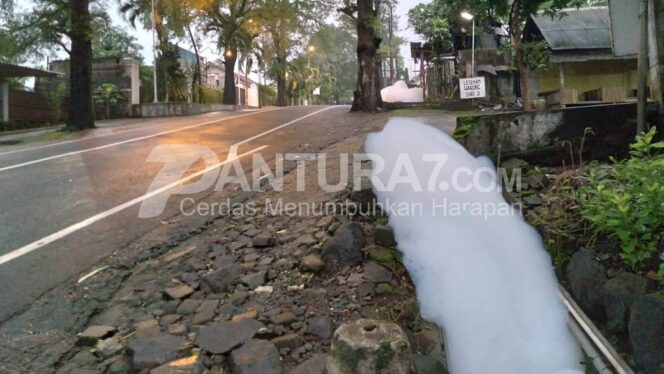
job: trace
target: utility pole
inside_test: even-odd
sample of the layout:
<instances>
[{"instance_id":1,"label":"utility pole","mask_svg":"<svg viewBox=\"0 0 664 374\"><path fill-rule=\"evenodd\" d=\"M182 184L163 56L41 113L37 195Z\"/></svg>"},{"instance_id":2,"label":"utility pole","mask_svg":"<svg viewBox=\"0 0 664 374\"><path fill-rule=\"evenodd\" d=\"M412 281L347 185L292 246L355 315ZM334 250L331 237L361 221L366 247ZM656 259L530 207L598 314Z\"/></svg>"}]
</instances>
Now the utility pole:
<instances>
[{"instance_id":1,"label":"utility pole","mask_svg":"<svg viewBox=\"0 0 664 374\"><path fill-rule=\"evenodd\" d=\"M648 0L640 0L639 29L639 42L638 65L638 91L637 114L637 135L646 131L647 103L647 87L649 59L648 58Z\"/></svg>"},{"instance_id":2,"label":"utility pole","mask_svg":"<svg viewBox=\"0 0 664 374\"><path fill-rule=\"evenodd\" d=\"M388 2L389 10L389 51L390 57L389 55L390 62L389 60L390 66L390 85L392 85L396 82L395 75L395 67L394 65L395 57L393 49L394 24L393 19L393 4Z\"/></svg>"},{"instance_id":3,"label":"utility pole","mask_svg":"<svg viewBox=\"0 0 664 374\"><path fill-rule=\"evenodd\" d=\"M650 6L649 10L651 13L649 17L652 24L650 30L653 30L649 33L653 39L654 49L651 53L651 65L655 66L656 76L650 79L657 81L659 89L657 93L658 97L654 98L659 104L659 125L664 125L664 2L656 0L650 0Z\"/></svg>"},{"instance_id":4,"label":"utility pole","mask_svg":"<svg viewBox=\"0 0 664 374\"><path fill-rule=\"evenodd\" d=\"M157 63L156 52L155 29L156 29L155 22L155 0L151 0L151 12L152 34L152 43L153 61L154 59L153 68L153 82L154 96L153 103L158 103L157 79Z\"/></svg>"}]
</instances>

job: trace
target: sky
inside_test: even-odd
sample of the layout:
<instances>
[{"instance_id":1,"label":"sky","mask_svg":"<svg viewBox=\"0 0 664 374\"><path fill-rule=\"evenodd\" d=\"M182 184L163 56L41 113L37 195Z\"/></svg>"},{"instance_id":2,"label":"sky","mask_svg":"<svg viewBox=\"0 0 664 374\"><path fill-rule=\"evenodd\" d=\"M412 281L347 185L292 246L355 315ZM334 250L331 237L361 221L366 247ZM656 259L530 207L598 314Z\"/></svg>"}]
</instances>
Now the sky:
<instances>
[{"instance_id":1,"label":"sky","mask_svg":"<svg viewBox=\"0 0 664 374\"><path fill-rule=\"evenodd\" d=\"M407 14L410 9L421 3L429 3L429 0L400 0L395 13L399 15L399 28L400 30L399 35L405 38L406 44L401 46L401 54L412 77L412 73L415 69L419 70L419 68L415 68L414 63L410 55L410 47L408 43L413 42L422 41L421 37L415 33L412 29L408 27L408 23Z\"/></svg>"},{"instance_id":2,"label":"sky","mask_svg":"<svg viewBox=\"0 0 664 374\"><path fill-rule=\"evenodd\" d=\"M142 53L144 57L144 63L151 65L153 62L152 51L151 32L143 28L139 23L135 30L124 20L119 10L119 6L117 0L108 0L109 6L109 14L114 24L126 28L129 34L135 37L143 48ZM408 67L412 73L414 65L410 55L408 42L415 41L419 41L420 37L413 32L408 26L407 14L410 9L420 3L427 3L431 0L400 0L397 6L395 13L399 18L399 31L398 35L402 36L407 42L401 47L401 54ZM211 43L202 45L200 54L210 60L215 60L219 57L215 44ZM30 0L18 0L17 5L22 8L28 10L32 7ZM190 44L185 40L179 45L186 49L192 49ZM35 65L45 65L45 61L41 62L35 62ZM63 51L63 55L58 57L65 57Z\"/></svg>"},{"instance_id":3,"label":"sky","mask_svg":"<svg viewBox=\"0 0 664 374\"><path fill-rule=\"evenodd\" d=\"M401 32L397 33L407 41L419 41L421 38L412 31L408 26L407 14L410 9L420 3L428 3L430 0L400 0L395 12L399 17L399 28ZM143 46L143 52L144 60L146 64L152 64L151 35L149 31L144 29L138 24L136 30L129 27L129 33L138 39L139 44ZM201 54L209 60L215 60L219 57L216 53L216 47L212 44L205 45L201 48L203 52ZM115 2L110 12L114 23L118 25L127 25L120 14L118 5ZM410 57L409 45L407 43L402 46L401 53L411 72L413 69L414 65ZM191 49L191 45L185 41L180 45L184 48Z\"/></svg>"}]
</instances>

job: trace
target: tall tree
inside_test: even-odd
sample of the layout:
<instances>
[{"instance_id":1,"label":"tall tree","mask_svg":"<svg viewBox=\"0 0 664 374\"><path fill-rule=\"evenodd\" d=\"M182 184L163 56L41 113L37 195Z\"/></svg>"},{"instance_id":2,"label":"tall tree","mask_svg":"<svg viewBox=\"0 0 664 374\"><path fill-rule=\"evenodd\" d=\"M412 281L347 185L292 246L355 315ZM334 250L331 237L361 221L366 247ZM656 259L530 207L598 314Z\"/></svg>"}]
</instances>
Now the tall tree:
<instances>
[{"instance_id":1,"label":"tall tree","mask_svg":"<svg viewBox=\"0 0 664 374\"><path fill-rule=\"evenodd\" d=\"M71 0L71 11L70 15L71 23L71 30L70 34L71 42L70 77L70 88L69 113L67 127L74 130L80 130L94 127L94 109L92 99L92 35L91 18L89 6L89 0Z\"/></svg>"},{"instance_id":2,"label":"tall tree","mask_svg":"<svg viewBox=\"0 0 664 374\"><path fill-rule=\"evenodd\" d=\"M378 50L381 44L382 40L378 35L379 21L380 0L359 0L354 4L347 0L345 6L339 10L355 21L357 29L357 36L358 78L351 111L376 112L382 104L382 99L380 95L381 84L378 54Z\"/></svg>"},{"instance_id":3,"label":"tall tree","mask_svg":"<svg viewBox=\"0 0 664 374\"><path fill-rule=\"evenodd\" d=\"M164 0L167 11L168 27L176 37L188 39L194 51L195 61L191 75L191 95L194 102L199 102L202 96L202 75L200 61L201 61L199 43L199 39L195 32L198 22L202 16L201 9L207 5L207 0Z\"/></svg>"},{"instance_id":4,"label":"tall tree","mask_svg":"<svg viewBox=\"0 0 664 374\"><path fill-rule=\"evenodd\" d=\"M388 74L388 81L382 83L386 85L392 85L395 81L399 79L399 67L403 65L403 60L400 54L400 46L407 42L404 38L397 36L399 29L398 25L399 21L399 16L395 13L395 9L398 3L396 0L386 0L381 3L382 11L379 11L381 29L379 35L382 37L383 41L378 52L380 61L383 62L383 66L387 65Z\"/></svg>"},{"instance_id":5,"label":"tall tree","mask_svg":"<svg viewBox=\"0 0 664 374\"><path fill-rule=\"evenodd\" d=\"M474 15L477 29L481 32L492 31L496 26L501 25L508 12L509 6L507 0L434 0L429 3L417 5L408 12L409 23L417 33L423 36L433 47L436 52L452 51L455 47L464 46L460 40L468 26L468 21L461 19L460 12L467 12Z\"/></svg>"},{"instance_id":6,"label":"tall tree","mask_svg":"<svg viewBox=\"0 0 664 374\"><path fill-rule=\"evenodd\" d=\"M260 21L265 31L263 40L263 44L268 51L266 61L270 66L269 73L275 78L277 85L277 106L288 106L287 68L289 53L291 47L294 40L290 38L291 34L298 29L298 17L296 4L288 0L261 0L259 7Z\"/></svg>"},{"instance_id":7,"label":"tall tree","mask_svg":"<svg viewBox=\"0 0 664 374\"><path fill-rule=\"evenodd\" d=\"M203 7L206 18L205 22L207 31L216 33L218 47L223 50L223 59L225 75L224 94L223 103L230 105L237 105L237 98L235 80L235 67L238 60L238 51L249 49L252 44L253 40L257 36L252 25L253 24L252 13L255 8L255 0L214 0L207 5Z\"/></svg>"},{"instance_id":8,"label":"tall tree","mask_svg":"<svg viewBox=\"0 0 664 374\"><path fill-rule=\"evenodd\" d=\"M509 31L516 64L518 71L524 110L528 111L532 110L532 104L529 75L527 51L533 46L524 42L523 28L526 22L531 15L541 11L552 17L560 15L561 10L565 8L586 6L590 3L597 3L597 1L587 0L513 0L509 9Z\"/></svg>"},{"instance_id":9,"label":"tall tree","mask_svg":"<svg viewBox=\"0 0 664 374\"><path fill-rule=\"evenodd\" d=\"M326 18L332 8L333 0L258 0L257 11L258 19L263 30L263 35L261 42L265 51L265 61L270 67L268 72L275 80L277 84L277 106L287 106L287 81L286 74L289 60L299 52L304 52L301 46L306 46L308 37L318 29Z\"/></svg>"},{"instance_id":10,"label":"tall tree","mask_svg":"<svg viewBox=\"0 0 664 374\"><path fill-rule=\"evenodd\" d=\"M154 16L154 28L156 35L156 45L158 52L154 63L158 78L158 82L163 82L159 85L159 90L164 101L169 101L170 81L179 80L178 77L171 75L178 70L173 69L173 59L177 60L177 51L173 52L174 48L170 40L170 34L167 26L171 23L168 17L173 12L165 1L155 1ZM151 30L153 17L152 4L152 0L121 0L120 7L120 11L133 28L137 28L137 22L141 23L145 29Z\"/></svg>"},{"instance_id":11,"label":"tall tree","mask_svg":"<svg viewBox=\"0 0 664 374\"><path fill-rule=\"evenodd\" d=\"M106 16L105 11L98 5L91 10L90 0L35 0L31 11L15 15L10 23L10 30L26 55L40 55L43 50L58 46L70 55L69 114L66 126L72 130L79 130L94 127L94 111L92 99L92 37L93 33L92 24L93 19Z\"/></svg>"},{"instance_id":12,"label":"tall tree","mask_svg":"<svg viewBox=\"0 0 664 374\"><path fill-rule=\"evenodd\" d=\"M349 29L347 24L342 23L338 26L330 25L324 26L311 37L309 43L313 51L307 51L307 57L311 65L320 70L321 103L339 103L352 101L357 77L357 69L356 52L357 42L354 29Z\"/></svg>"},{"instance_id":13,"label":"tall tree","mask_svg":"<svg viewBox=\"0 0 664 374\"><path fill-rule=\"evenodd\" d=\"M476 22L480 30L486 30L502 23L503 20L507 21L516 67L518 72L522 98L525 111L532 109L529 76L529 70L540 65L541 50L540 45L524 41L523 30L526 22L531 15L541 10L552 17L559 15L561 10L568 7L578 7L605 3L605 0L434 0L430 3L418 5L409 12L409 21L416 31L421 34L437 48L442 51L453 46L453 42L461 27L459 15L461 11L468 11L476 17Z\"/></svg>"},{"instance_id":14,"label":"tall tree","mask_svg":"<svg viewBox=\"0 0 664 374\"><path fill-rule=\"evenodd\" d=\"M93 28L92 49L94 58L115 57L131 57L142 63L143 58L141 54L142 46L138 43L136 38L128 34L124 28L112 25L109 18L98 18L93 20Z\"/></svg>"}]
</instances>

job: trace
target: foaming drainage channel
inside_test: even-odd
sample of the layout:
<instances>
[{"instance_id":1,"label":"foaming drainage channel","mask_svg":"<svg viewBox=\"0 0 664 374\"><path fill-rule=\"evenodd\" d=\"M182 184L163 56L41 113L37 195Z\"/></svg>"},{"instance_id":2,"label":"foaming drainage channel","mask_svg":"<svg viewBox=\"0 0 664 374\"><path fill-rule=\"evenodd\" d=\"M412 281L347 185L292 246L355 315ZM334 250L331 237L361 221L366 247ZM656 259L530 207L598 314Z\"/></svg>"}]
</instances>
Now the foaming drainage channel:
<instances>
[{"instance_id":1,"label":"foaming drainage channel","mask_svg":"<svg viewBox=\"0 0 664 374\"><path fill-rule=\"evenodd\" d=\"M540 235L509 205L506 213L477 216L440 213L434 210L433 201L455 204L475 203L494 207L506 203L494 179L478 172L482 170L495 174L495 168L487 158L473 156L447 135L434 128L410 119L392 118L382 131L367 136L365 151L381 160L372 177L378 203L417 204L423 208L417 216L388 213L400 249L407 260L405 264L416 286L423 317L446 329L443 333L449 369L457 372L479 373L491 366L497 372L582 373L586 371L611 372L610 367L620 374L633 372L558 284ZM472 185L469 190L443 188L424 191L413 186L454 186L454 173L460 169L487 177ZM404 155L410 162L409 185L384 189L379 186L394 186L391 178L403 163ZM423 161L426 155L445 155L446 162L442 169ZM558 291L563 297L554 296Z\"/></svg>"}]
</instances>

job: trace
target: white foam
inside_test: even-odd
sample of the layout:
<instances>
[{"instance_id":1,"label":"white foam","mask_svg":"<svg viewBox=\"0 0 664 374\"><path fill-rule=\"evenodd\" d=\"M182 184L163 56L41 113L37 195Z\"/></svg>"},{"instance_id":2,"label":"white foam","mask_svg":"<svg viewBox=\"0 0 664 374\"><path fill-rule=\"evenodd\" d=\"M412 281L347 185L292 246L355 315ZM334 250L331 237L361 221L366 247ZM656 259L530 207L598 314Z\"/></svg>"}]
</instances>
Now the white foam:
<instances>
[{"instance_id":1,"label":"white foam","mask_svg":"<svg viewBox=\"0 0 664 374\"><path fill-rule=\"evenodd\" d=\"M386 87L381 90L381 97L384 102L393 103L397 102L412 103L418 103L424 101L422 88L415 88L409 89L406 83L400 80L394 83L394 85Z\"/></svg>"},{"instance_id":2,"label":"white foam","mask_svg":"<svg viewBox=\"0 0 664 374\"><path fill-rule=\"evenodd\" d=\"M394 229L399 248L404 254L404 262L415 285L423 317L441 326L445 331L449 370L454 374L519 373L546 373L581 372L580 351L566 325L568 316L557 294L557 283L550 259L537 232L525 222L519 213L510 209L511 215L482 216L445 214L440 208L444 200L448 207L457 203L501 204L507 206L495 183L489 192L481 192L475 184L469 192L449 191L415 192L410 184L399 184L391 191L376 191L379 202L421 203L423 214L390 216L390 224ZM493 164L488 158L475 158L445 133L411 119L395 118L390 121L381 132L368 135L365 146L366 152L381 155L386 166L375 175L386 186L400 153L409 155L420 185L426 188L436 163L421 162L423 154L444 154L449 157L436 180L436 187L443 181L452 186L454 170L463 166L474 171ZM492 181L492 176L483 172L480 185L484 186Z\"/></svg>"}]
</instances>

